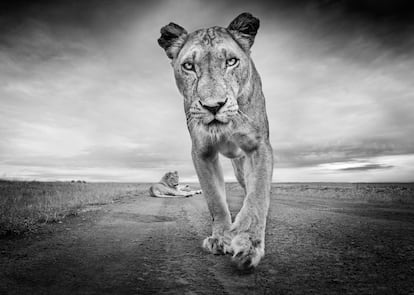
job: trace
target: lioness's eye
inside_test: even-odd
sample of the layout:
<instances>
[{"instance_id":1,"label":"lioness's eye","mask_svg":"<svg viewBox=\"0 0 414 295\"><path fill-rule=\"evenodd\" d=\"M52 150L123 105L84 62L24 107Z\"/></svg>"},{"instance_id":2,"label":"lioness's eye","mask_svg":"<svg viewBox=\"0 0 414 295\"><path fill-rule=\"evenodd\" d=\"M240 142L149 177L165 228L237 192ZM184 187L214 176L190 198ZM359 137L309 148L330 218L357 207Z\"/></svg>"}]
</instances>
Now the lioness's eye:
<instances>
[{"instance_id":1,"label":"lioness's eye","mask_svg":"<svg viewBox=\"0 0 414 295\"><path fill-rule=\"evenodd\" d=\"M226 62L227 67L235 66L238 62L239 60L236 58L229 58L231 59L227 59Z\"/></svg>"},{"instance_id":2,"label":"lioness's eye","mask_svg":"<svg viewBox=\"0 0 414 295\"><path fill-rule=\"evenodd\" d=\"M182 66L185 70L190 71L194 70L194 64L193 64L189 62L186 62L182 64Z\"/></svg>"}]
</instances>

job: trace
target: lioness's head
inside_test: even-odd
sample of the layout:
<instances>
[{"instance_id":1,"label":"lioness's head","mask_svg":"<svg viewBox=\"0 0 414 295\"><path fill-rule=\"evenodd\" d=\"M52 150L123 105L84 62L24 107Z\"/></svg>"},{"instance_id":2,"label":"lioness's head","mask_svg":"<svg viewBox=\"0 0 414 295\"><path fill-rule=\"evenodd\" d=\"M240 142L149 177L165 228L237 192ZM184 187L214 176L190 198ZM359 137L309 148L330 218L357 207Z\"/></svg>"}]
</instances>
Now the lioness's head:
<instances>
[{"instance_id":1,"label":"lioness's head","mask_svg":"<svg viewBox=\"0 0 414 295\"><path fill-rule=\"evenodd\" d=\"M163 176L162 181L163 182L167 184L169 186L173 188L177 187L179 183L179 179L178 172L176 171L172 172L168 172Z\"/></svg>"},{"instance_id":2,"label":"lioness's head","mask_svg":"<svg viewBox=\"0 0 414 295\"><path fill-rule=\"evenodd\" d=\"M196 127L211 133L230 128L244 116L239 109L239 104L252 88L249 82L253 66L250 57L250 50L259 27L259 20L248 13L243 13L233 20L227 28L217 27L202 29L189 33L179 25L171 23L161 29L161 36L158 40L159 45L163 48L170 59L173 67L177 85L184 98L184 103L187 120L190 130Z\"/></svg>"}]
</instances>

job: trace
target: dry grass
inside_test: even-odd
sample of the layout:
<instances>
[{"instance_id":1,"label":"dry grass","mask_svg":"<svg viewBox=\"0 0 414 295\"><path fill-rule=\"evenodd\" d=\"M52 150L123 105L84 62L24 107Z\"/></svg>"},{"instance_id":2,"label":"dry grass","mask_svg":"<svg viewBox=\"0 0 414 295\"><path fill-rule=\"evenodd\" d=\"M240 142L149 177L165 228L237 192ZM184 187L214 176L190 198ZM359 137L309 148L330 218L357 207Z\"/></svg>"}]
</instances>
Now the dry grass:
<instances>
[{"instance_id":1,"label":"dry grass","mask_svg":"<svg viewBox=\"0 0 414 295\"><path fill-rule=\"evenodd\" d=\"M103 204L111 202L116 199L134 192L144 192L149 185L145 184L111 183L30 182L0 181L0 236L10 234L19 234L36 229L38 225L44 223L57 222L69 215L76 215L80 208L86 205ZM361 202L382 202L391 203L414 204L414 184L410 183L394 184L374 184L366 183L362 184L344 183L273 183L272 188L272 198L281 199L288 199L293 197L310 198L323 198L356 201ZM230 183L226 186L231 190L236 189L242 191L237 183Z\"/></svg>"},{"instance_id":2,"label":"dry grass","mask_svg":"<svg viewBox=\"0 0 414 295\"><path fill-rule=\"evenodd\" d=\"M311 200L324 199L345 201L365 203L367 202L384 203L384 205L401 204L412 206L414 205L414 183L273 183L271 189L271 199L287 199L287 200L300 198L304 200ZM226 185L228 193L235 192L240 195L244 194L238 183L229 183Z\"/></svg>"},{"instance_id":3,"label":"dry grass","mask_svg":"<svg viewBox=\"0 0 414 295\"><path fill-rule=\"evenodd\" d=\"M364 202L380 202L391 203L414 204L414 183L283 183L277 184L278 183L272 185L272 194L277 198L288 198L293 195L300 197L323 198Z\"/></svg>"},{"instance_id":4,"label":"dry grass","mask_svg":"<svg viewBox=\"0 0 414 295\"><path fill-rule=\"evenodd\" d=\"M0 235L17 234L34 230L38 224L44 223L57 222L69 215L77 214L78 210L85 205L100 204L105 204L136 190L137 185L124 183L81 183L59 182L32 182L0 181Z\"/></svg>"}]
</instances>

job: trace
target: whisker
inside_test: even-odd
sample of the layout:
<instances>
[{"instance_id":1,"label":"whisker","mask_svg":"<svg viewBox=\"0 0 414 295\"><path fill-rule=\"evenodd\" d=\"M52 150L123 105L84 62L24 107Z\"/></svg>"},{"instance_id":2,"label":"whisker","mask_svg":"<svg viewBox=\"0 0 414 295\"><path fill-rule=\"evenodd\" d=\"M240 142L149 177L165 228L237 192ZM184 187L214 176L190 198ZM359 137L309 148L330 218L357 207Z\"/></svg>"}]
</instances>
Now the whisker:
<instances>
[{"instance_id":1,"label":"whisker","mask_svg":"<svg viewBox=\"0 0 414 295\"><path fill-rule=\"evenodd\" d=\"M238 112L239 114L248 120L248 121L253 122L253 121L249 116L239 109Z\"/></svg>"}]
</instances>

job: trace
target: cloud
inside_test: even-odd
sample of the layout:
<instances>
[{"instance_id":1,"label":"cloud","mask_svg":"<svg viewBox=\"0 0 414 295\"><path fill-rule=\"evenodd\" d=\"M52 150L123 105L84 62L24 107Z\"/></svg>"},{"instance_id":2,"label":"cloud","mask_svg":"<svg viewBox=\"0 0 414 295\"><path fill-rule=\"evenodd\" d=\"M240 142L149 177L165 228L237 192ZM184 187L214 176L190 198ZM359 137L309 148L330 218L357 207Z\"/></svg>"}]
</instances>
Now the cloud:
<instances>
[{"instance_id":1,"label":"cloud","mask_svg":"<svg viewBox=\"0 0 414 295\"><path fill-rule=\"evenodd\" d=\"M280 182L298 182L302 181L309 182L395 182L413 182L414 168L414 154L403 154L401 155L379 156L355 159L339 162L332 162L313 166L299 167L275 167L273 180ZM348 168L357 168L355 169L346 169Z\"/></svg>"},{"instance_id":2,"label":"cloud","mask_svg":"<svg viewBox=\"0 0 414 295\"><path fill-rule=\"evenodd\" d=\"M282 146L276 146L274 149L275 158L277 167L301 167L316 166L322 164L347 161L351 161L355 159L389 155L396 155L410 153L414 153L414 149L409 145L406 146L395 143L386 139L380 139L369 139L360 141L348 142L327 143L323 144L317 143L313 145L301 145L297 143L289 144Z\"/></svg>"},{"instance_id":3,"label":"cloud","mask_svg":"<svg viewBox=\"0 0 414 295\"><path fill-rule=\"evenodd\" d=\"M364 165L363 165L355 167L350 167L342 168L339 170L346 171L360 171L378 169L389 169L395 167L391 165L375 164L366 164Z\"/></svg>"},{"instance_id":4,"label":"cloud","mask_svg":"<svg viewBox=\"0 0 414 295\"><path fill-rule=\"evenodd\" d=\"M414 153L414 123L412 114L414 110L414 90L411 77L414 66L412 29L413 21L401 14L402 0L391 6L384 2L374 5L372 1L258 1L211 1L120 1L116 2L91 0L76 4L65 1L27 2L23 5L3 4L0 14L0 99L2 106L0 110L0 174L47 179L86 175L87 179L109 179L118 180L159 178L165 170L178 168L184 179L196 179L190 155L191 143L186 127L181 97L176 88L168 58L156 42L160 27L173 20L191 31L206 26L219 25L226 26L239 12L250 11L261 19L261 26L251 55L262 77L270 125L270 138L275 151L277 179L317 179L308 177L308 172L322 179L335 180L341 175L345 181L352 175L366 177L360 172L371 172L372 180L391 178L393 173L406 180L410 171L398 157ZM333 163L350 163L358 161L360 169L342 170L326 168ZM232 168L228 161L224 164L226 178L232 179ZM370 160L379 157L390 157L386 162ZM379 20L373 18L374 12L380 12Z\"/></svg>"}]
</instances>

